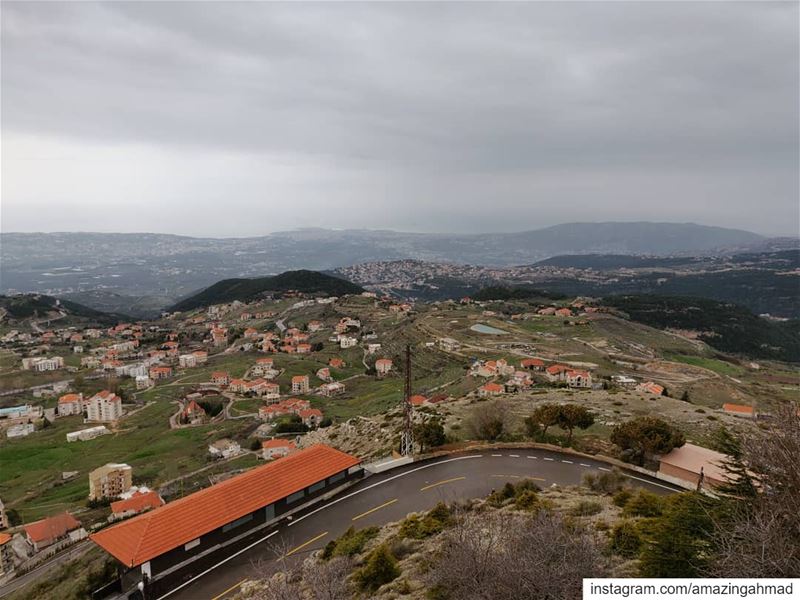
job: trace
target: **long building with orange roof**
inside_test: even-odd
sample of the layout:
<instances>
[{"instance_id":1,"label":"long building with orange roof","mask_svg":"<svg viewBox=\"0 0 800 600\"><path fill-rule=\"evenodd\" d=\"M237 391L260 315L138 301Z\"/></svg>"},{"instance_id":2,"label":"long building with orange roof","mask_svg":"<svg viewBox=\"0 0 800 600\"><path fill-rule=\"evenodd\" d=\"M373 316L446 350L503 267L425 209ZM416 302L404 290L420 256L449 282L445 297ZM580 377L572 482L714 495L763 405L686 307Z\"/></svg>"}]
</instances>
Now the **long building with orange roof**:
<instances>
[{"instance_id":1,"label":"long building with orange roof","mask_svg":"<svg viewBox=\"0 0 800 600\"><path fill-rule=\"evenodd\" d=\"M347 482L360 478L363 473L359 459L328 446L319 444L292 454L280 460L266 464L102 530L90 536L93 541L120 562L124 569L121 581L122 590L133 588L143 581L147 583L149 596L167 590L169 581L187 579L205 569L210 561L219 561L265 533L264 529L276 523L282 516Z\"/></svg>"}]
</instances>

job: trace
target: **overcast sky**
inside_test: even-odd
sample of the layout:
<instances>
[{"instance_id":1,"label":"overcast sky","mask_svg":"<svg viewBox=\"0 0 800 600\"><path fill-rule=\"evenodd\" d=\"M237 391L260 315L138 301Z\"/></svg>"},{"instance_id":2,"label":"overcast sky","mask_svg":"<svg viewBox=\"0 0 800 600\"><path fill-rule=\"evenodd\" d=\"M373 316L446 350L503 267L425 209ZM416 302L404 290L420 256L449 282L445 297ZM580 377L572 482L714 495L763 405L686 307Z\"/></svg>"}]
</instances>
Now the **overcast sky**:
<instances>
[{"instance_id":1,"label":"overcast sky","mask_svg":"<svg viewBox=\"0 0 800 600\"><path fill-rule=\"evenodd\" d=\"M245 236L306 226L464 232L525 230L570 221L619 220L688 221L748 229L766 234L798 234L798 178L798 3L761 2L372 4L192 3L4 3L2 7L2 231L143 231L218 236Z\"/></svg>"}]
</instances>

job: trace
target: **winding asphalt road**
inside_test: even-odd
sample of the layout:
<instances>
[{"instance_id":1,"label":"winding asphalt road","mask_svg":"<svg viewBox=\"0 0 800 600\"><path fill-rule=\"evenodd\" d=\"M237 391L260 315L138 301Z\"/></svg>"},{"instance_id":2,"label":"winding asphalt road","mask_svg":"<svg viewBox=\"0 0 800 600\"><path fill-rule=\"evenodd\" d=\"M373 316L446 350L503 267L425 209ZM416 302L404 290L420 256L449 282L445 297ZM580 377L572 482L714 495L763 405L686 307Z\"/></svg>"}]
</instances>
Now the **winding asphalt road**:
<instances>
[{"instance_id":1,"label":"winding asphalt road","mask_svg":"<svg viewBox=\"0 0 800 600\"><path fill-rule=\"evenodd\" d=\"M585 473L612 470L606 463L558 452L534 449L496 449L446 456L419 463L412 463L385 473L370 476L332 498L295 515L265 536L264 540L199 577L162 597L177 600L219 600L234 595L243 581L254 576L254 565L275 559L276 547L297 559L304 558L339 536L352 525L358 528L381 525L404 518L409 513L431 509L437 502L482 497L510 482L525 478L535 480L541 487L579 485ZM637 474L626 474L633 484L661 494L679 491L677 487Z\"/></svg>"}]
</instances>

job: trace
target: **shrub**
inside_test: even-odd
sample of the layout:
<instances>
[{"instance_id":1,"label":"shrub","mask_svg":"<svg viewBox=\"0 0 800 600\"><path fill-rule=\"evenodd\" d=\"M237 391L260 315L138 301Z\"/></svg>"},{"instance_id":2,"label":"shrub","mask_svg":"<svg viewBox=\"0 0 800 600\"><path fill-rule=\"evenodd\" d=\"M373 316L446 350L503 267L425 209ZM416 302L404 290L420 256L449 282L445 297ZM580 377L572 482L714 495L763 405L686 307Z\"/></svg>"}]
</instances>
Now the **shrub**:
<instances>
[{"instance_id":1,"label":"shrub","mask_svg":"<svg viewBox=\"0 0 800 600\"><path fill-rule=\"evenodd\" d=\"M625 477L617 469L610 472L590 473L585 475L583 479L584 484L593 491L606 494L613 494L619 491L623 486L625 482Z\"/></svg>"},{"instance_id":2,"label":"shrub","mask_svg":"<svg viewBox=\"0 0 800 600\"><path fill-rule=\"evenodd\" d=\"M579 516L579 517L596 515L603 511L603 506L600 502L583 500L569 510L569 514L573 516Z\"/></svg>"},{"instance_id":3,"label":"shrub","mask_svg":"<svg viewBox=\"0 0 800 600\"><path fill-rule=\"evenodd\" d=\"M370 553L365 565L355 573L355 581L362 590L374 592L383 585L392 581L400 575L400 570L397 563L397 559L394 557L386 544L382 544Z\"/></svg>"},{"instance_id":4,"label":"shrub","mask_svg":"<svg viewBox=\"0 0 800 600\"><path fill-rule=\"evenodd\" d=\"M328 543L322 551L321 558L326 560L333 557L340 556L346 556L350 557L362 552L367 542L377 536L379 531L377 527L370 527L359 530L351 527L336 540Z\"/></svg>"},{"instance_id":5,"label":"shrub","mask_svg":"<svg viewBox=\"0 0 800 600\"><path fill-rule=\"evenodd\" d=\"M633 493L627 488L622 488L613 495L613 504L623 509L633 495Z\"/></svg>"},{"instance_id":6,"label":"shrub","mask_svg":"<svg viewBox=\"0 0 800 600\"><path fill-rule=\"evenodd\" d=\"M413 515L405 519L402 524L399 533L402 538L421 539L427 538L440 532L452 522L451 510L444 503L440 502L433 509L423 516Z\"/></svg>"},{"instance_id":7,"label":"shrub","mask_svg":"<svg viewBox=\"0 0 800 600\"><path fill-rule=\"evenodd\" d=\"M622 514L627 517L656 517L662 514L664 507L664 502L663 498L651 492L641 489L627 501Z\"/></svg>"},{"instance_id":8,"label":"shrub","mask_svg":"<svg viewBox=\"0 0 800 600\"><path fill-rule=\"evenodd\" d=\"M634 522L628 521L623 521L614 527L611 534L610 545L611 550L617 554L625 558L633 558L637 556L642 545L642 541L640 533Z\"/></svg>"},{"instance_id":9,"label":"shrub","mask_svg":"<svg viewBox=\"0 0 800 600\"><path fill-rule=\"evenodd\" d=\"M532 490L524 490L516 496L515 503L515 507L520 510L533 511L537 510L542 507L542 503L537 493Z\"/></svg>"}]
</instances>

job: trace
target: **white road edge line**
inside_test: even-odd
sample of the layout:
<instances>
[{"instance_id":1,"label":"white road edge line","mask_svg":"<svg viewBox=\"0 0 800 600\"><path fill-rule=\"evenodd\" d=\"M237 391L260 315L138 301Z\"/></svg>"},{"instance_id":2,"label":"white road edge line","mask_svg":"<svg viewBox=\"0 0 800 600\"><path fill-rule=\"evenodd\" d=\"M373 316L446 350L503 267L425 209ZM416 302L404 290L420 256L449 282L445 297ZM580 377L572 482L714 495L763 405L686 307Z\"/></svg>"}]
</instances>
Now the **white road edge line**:
<instances>
[{"instance_id":1,"label":"white road edge line","mask_svg":"<svg viewBox=\"0 0 800 600\"><path fill-rule=\"evenodd\" d=\"M570 464L574 464L573 461L566 460L562 459L561 462L563 463Z\"/></svg>"},{"instance_id":2,"label":"white road edge line","mask_svg":"<svg viewBox=\"0 0 800 600\"><path fill-rule=\"evenodd\" d=\"M373 484L364 488L351 493L331 502L329 502L302 516L291 521L288 525L290 527L298 523L304 519L339 502L388 482L423 469L429 468L438 465L449 462L475 458L480 458L484 455L479 454L477 455L471 455L433 462L399 474Z\"/></svg>"},{"instance_id":3,"label":"white road edge line","mask_svg":"<svg viewBox=\"0 0 800 600\"><path fill-rule=\"evenodd\" d=\"M622 474L625 476L632 479L644 482L648 484L656 486L675 492L675 489L668 486L664 485L648 480L626 474Z\"/></svg>"},{"instance_id":4,"label":"white road edge line","mask_svg":"<svg viewBox=\"0 0 800 600\"><path fill-rule=\"evenodd\" d=\"M493 454L490 456L495 457L501 457L504 455L500 454Z\"/></svg>"},{"instance_id":5,"label":"white road edge line","mask_svg":"<svg viewBox=\"0 0 800 600\"><path fill-rule=\"evenodd\" d=\"M520 455L514 454L510 454L509 456L511 457L518 458L520 457Z\"/></svg>"},{"instance_id":6,"label":"white road edge line","mask_svg":"<svg viewBox=\"0 0 800 600\"><path fill-rule=\"evenodd\" d=\"M598 467L598 469L602 471L611 472L611 469L606 468L602 467Z\"/></svg>"},{"instance_id":7,"label":"white road edge line","mask_svg":"<svg viewBox=\"0 0 800 600\"><path fill-rule=\"evenodd\" d=\"M163 595L158 598L158 600L162 600L167 597L198 579L218 567L246 551L258 544L275 535L279 532L274 530L273 532L240 550L212 566L206 570Z\"/></svg>"},{"instance_id":8,"label":"white road edge line","mask_svg":"<svg viewBox=\"0 0 800 600\"><path fill-rule=\"evenodd\" d=\"M544 460L547 461L554 461L554 459L553 458L545 457Z\"/></svg>"},{"instance_id":9,"label":"white road edge line","mask_svg":"<svg viewBox=\"0 0 800 600\"><path fill-rule=\"evenodd\" d=\"M580 463L579 462L580 466L591 468L592 467L588 464L584 463Z\"/></svg>"},{"instance_id":10,"label":"white road edge line","mask_svg":"<svg viewBox=\"0 0 800 600\"><path fill-rule=\"evenodd\" d=\"M528 459L538 459L538 457L536 456L527 456Z\"/></svg>"}]
</instances>

